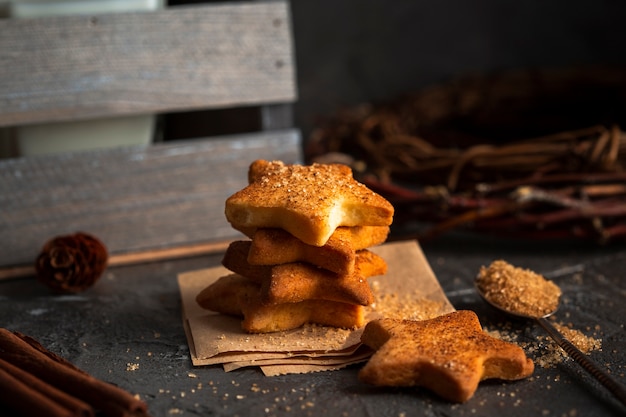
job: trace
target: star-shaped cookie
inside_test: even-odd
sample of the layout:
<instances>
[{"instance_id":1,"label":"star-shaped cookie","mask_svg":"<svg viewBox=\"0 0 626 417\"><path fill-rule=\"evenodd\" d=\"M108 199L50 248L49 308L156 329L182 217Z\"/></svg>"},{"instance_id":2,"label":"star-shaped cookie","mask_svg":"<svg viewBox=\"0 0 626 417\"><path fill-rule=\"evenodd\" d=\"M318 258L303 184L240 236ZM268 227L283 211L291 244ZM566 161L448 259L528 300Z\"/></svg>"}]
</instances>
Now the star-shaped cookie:
<instances>
[{"instance_id":1,"label":"star-shaped cookie","mask_svg":"<svg viewBox=\"0 0 626 417\"><path fill-rule=\"evenodd\" d=\"M320 247L308 245L282 229L274 228L259 228L251 236L251 246L248 255L248 262L253 265L273 265L297 262L306 262L342 275L352 274L354 271L356 252L382 243L386 240L389 233L389 226L357 226L355 227L338 227L328 240L326 244Z\"/></svg>"},{"instance_id":2,"label":"star-shaped cookie","mask_svg":"<svg viewBox=\"0 0 626 417\"><path fill-rule=\"evenodd\" d=\"M425 321L398 320L386 318L372 321L367 324L360 340L377 351L359 373L359 379L364 382L381 386L421 386L452 402L464 402L472 397L481 380L493 378L508 380L516 380L530 376L534 370L534 364L519 346L487 335L483 330L475 313L467 310L460 310Z\"/></svg>"},{"instance_id":3,"label":"star-shaped cookie","mask_svg":"<svg viewBox=\"0 0 626 417\"><path fill-rule=\"evenodd\" d=\"M357 251L354 272L348 275L339 275L332 272L307 263L299 262L269 266L252 265L247 262L247 258L251 244L251 241L234 241L229 246L222 260L222 264L231 271L248 278L252 281L260 284L260 301L266 305L298 302L310 299L330 300L339 302L363 305L370 305L374 300L374 296L366 280L369 276L386 274L387 264L381 257L367 250Z\"/></svg>"},{"instance_id":4,"label":"star-shaped cookie","mask_svg":"<svg viewBox=\"0 0 626 417\"><path fill-rule=\"evenodd\" d=\"M393 206L384 198L353 178L352 171L349 166L338 164L317 164L308 165L286 164L280 161L257 160L251 164L248 174L249 185L228 198L225 205L225 216L235 230L244 230L248 233L255 228L282 228L309 245L323 246L338 226L390 226L394 212Z\"/></svg>"},{"instance_id":5,"label":"star-shaped cookie","mask_svg":"<svg viewBox=\"0 0 626 417\"><path fill-rule=\"evenodd\" d=\"M333 301L308 299L300 302L269 305L262 304L260 300L260 285L245 277L235 274L230 274L222 277L201 291L196 297L197 303L203 308L213 311L236 316L243 316L242 327L245 331L252 333L265 333L281 331L297 328L307 323L313 323L335 327L355 329L364 325L364 306Z\"/></svg>"}]
</instances>

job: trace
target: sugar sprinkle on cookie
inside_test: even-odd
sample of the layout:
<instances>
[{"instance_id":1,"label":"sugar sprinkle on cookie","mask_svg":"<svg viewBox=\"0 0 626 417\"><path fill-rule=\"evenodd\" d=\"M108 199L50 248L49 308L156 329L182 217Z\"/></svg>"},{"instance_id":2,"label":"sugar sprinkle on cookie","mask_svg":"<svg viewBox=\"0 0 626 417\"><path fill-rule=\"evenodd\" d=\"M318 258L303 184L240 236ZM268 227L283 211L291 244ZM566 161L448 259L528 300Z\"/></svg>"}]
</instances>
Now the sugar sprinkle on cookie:
<instances>
[{"instance_id":1,"label":"sugar sprinkle on cookie","mask_svg":"<svg viewBox=\"0 0 626 417\"><path fill-rule=\"evenodd\" d=\"M339 164L315 164L308 165L286 164L280 161L257 160L251 164L248 175L249 185L228 198L225 205L225 214L227 219L235 229L249 231L258 227L271 227L282 228L309 245L323 246L338 226L388 226L392 223L394 208L386 199L354 179L350 167Z\"/></svg>"}]
</instances>

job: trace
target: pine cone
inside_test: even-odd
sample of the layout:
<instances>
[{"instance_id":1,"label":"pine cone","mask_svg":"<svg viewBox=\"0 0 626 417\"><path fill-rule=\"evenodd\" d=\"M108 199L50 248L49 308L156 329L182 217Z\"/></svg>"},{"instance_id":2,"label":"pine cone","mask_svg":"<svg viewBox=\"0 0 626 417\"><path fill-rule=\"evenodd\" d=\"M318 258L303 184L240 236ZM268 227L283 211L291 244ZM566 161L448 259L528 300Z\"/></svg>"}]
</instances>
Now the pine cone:
<instances>
[{"instance_id":1,"label":"pine cone","mask_svg":"<svg viewBox=\"0 0 626 417\"><path fill-rule=\"evenodd\" d=\"M65 293L78 293L92 287L106 269L108 257L107 249L101 241L86 233L79 232L73 235L62 236L51 239L45 244L37 258L35 266L38 280L56 292Z\"/></svg>"}]
</instances>

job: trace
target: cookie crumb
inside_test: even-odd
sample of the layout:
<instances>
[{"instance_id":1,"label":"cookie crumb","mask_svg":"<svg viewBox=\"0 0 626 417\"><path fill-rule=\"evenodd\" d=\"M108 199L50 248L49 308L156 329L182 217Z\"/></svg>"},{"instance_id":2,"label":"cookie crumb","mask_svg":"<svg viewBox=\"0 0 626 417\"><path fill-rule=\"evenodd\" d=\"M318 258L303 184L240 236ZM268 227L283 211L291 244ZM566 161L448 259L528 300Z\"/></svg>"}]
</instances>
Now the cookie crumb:
<instances>
[{"instance_id":1,"label":"cookie crumb","mask_svg":"<svg viewBox=\"0 0 626 417\"><path fill-rule=\"evenodd\" d=\"M131 371L135 371L139 369L139 364L137 363L127 363L126 366L126 370L130 372Z\"/></svg>"}]
</instances>

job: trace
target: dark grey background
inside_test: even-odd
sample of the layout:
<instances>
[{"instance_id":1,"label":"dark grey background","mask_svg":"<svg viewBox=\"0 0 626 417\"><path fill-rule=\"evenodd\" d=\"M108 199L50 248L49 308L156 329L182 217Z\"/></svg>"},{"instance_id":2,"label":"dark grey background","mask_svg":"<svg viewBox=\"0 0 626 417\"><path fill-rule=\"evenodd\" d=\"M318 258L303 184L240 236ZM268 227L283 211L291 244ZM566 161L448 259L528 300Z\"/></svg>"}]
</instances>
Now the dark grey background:
<instances>
[{"instance_id":1,"label":"dark grey background","mask_svg":"<svg viewBox=\"0 0 626 417\"><path fill-rule=\"evenodd\" d=\"M393 0L292 0L293 24L297 62L299 99L295 107L295 123L303 132L305 138L320 118L333 114L342 106L352 106L360 102L383 99L447 80L458 75L522 68L537 68L626 63L626 32L623 28L626 15L626 2L617 0L581 0L569 1L453 0L431 1Z\"/></svg>"}]
</instances>

